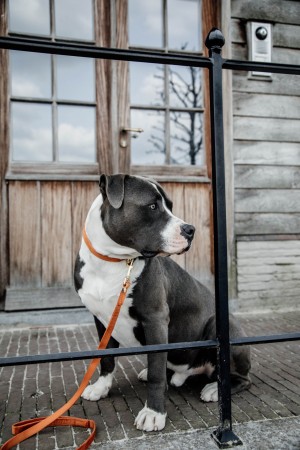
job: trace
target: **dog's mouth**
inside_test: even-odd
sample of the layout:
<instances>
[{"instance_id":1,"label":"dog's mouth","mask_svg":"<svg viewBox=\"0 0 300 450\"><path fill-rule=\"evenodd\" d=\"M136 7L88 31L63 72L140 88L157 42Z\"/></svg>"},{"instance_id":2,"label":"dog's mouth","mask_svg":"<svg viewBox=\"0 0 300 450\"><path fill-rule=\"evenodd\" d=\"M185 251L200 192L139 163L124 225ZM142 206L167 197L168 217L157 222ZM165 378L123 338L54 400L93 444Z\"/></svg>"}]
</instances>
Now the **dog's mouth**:
<instances>
[{"instance_id":1,"label":"dog's mouth","mask_svg":"<svg viewBox=\"0 0 300 450\"><path fill-rule=\"evenodd\" d=\"M191 246L191 242L190 242L187 247L182 250L181 252L175 254L180 255L181 255L188 251L189 250Z\"/></svg>"},{"instance_id":2,"label":"dog's mouth","mask_svg":"<svg viewBox=\"0 0 300 450\"><path fill-rule=\"evenodd\" d=\"M159 253L158 251L154 251L142 250L141 252L142 256L146 258L150 258L154 257Z\"/></svg>"},{"instance_id":3,"label":"dog's mouth","mask_svg":"<svg viewBox=\"0 0 300 450\"><path fill-rule=\"evenodd\" d=\"M183 254L189 250L191 246L191 242L189 242L189 244L183 249L179 252L170 253L165 251L158 251L142 250L141 253L143 257L148 258L152 258L158 255L161 256L170 256L173 254L179 255Z\"/></svg>"}]
</instances>

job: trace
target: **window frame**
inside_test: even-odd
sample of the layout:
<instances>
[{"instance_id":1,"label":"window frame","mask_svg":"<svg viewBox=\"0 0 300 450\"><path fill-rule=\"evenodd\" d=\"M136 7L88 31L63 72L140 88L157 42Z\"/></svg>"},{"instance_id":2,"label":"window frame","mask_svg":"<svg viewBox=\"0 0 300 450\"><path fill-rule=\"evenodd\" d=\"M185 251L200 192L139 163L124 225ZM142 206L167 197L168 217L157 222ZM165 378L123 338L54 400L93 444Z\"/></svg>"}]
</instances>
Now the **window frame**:
<instances>
[{"instance_id":1,"label":"window frame","mask_svg":"<svg viewBox=\"0 0 300 450\"><path fill-rule=\"evenodd\" d=\"M51 59L51 98L36 98L12 95L12 82L10 58L10 54L8 51L8 102L10 106L14 102L30 104L46 104L51 105L52 127L51 126L52 140L52 161L21 161L13 160L12 135L12 123L11 108L9 107L9 122L10 126L9 139L10 144L8 150L9 154L7 179L22 178L43 179L49 179L56 178L55 173L59 177L66 175L67 177L76 179L82 173L88 178L99 173L99 161L97 122L97 78L96 61L94 61L93 73L95 88L95 97L93 101L86 101L57 99L57 55L50 55ZM58 160L58 106L76 106L93 107L95 116L95 144L94 153L95 161L91 162L72 161L66 162ZM91 0L92 6L93 40L87 39L78 39L55 36L55 0L49 0L50 24L50 33L47 35L10 31L10 19L9 8L10 2L7 0L7 35L9 36L29 39L33 38L51 42L62 43L78 43L84 45L96 45L96 19L97 15L96 10L95 0Z\"/></svg>"},{"instance_id":2,"label":"window frame","mask_svg":"<svg viewBox=\"0 0 300 450\"><path fill-rule=\"evenodd\" d=\"M170 66L164 64L163 68L164 74L164 103L158 106L133 103L130 102L130 117L132 111L160 111L164 113L165 121L165 130L164 134L166 150L166 163L161 165L149 165L151 164L140 165L131 163L131 173L136 174L141 174L158 176L161 180L165 176L169 181L172 177L177 178L179 170L182 177L207 177L207 139L205 135L205 122L204 115L207 111L205 104L204 85L205 81L204 69L199 69L201 72L202 96L203 94L202 105L196 108L184 108L170 105L169 83L170 75ZM200 165L170 164L171 144L171 121L170 116L172 112L176 112L185 113L194 112L202 115L202 143L203 163ZM199 38L199 51L182 50L169 48L168 43L168 5L170 0L161 0L162 8L162 26L163 38L161 47L150 47L134 45L129 45L129 49L154 51L164 53L177 53L190 54L204 56L202 33L202 27L198 30ZM199 23L202 24L202 0L198 0L199 4ZM128 19L128 36L130 23ZM132 128L137 124L131 123ZM130 83L130 75L129 77L129 85Z\"/></svg>"}]
</instances>

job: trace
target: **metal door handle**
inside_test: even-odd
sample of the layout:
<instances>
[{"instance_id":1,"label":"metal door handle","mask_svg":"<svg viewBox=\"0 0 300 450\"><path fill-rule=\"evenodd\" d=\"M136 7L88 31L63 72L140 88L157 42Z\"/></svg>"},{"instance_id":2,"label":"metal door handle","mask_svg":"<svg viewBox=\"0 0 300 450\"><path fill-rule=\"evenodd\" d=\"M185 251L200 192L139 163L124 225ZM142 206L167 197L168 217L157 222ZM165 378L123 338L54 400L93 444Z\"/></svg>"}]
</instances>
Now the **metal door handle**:
<instances>
[{"instance_id":1,"label":"metal door handle","mask_svg":"<svg viewBox=\"0 0 300 450\"><path fill-rule=\"evenodd\" d=\"M128 146L128 133L142 133L144 130L141 128L134 128L122 127L120 131L120 137L119 141L120 147L125 148Z\"/></svg>"}]
</instances>

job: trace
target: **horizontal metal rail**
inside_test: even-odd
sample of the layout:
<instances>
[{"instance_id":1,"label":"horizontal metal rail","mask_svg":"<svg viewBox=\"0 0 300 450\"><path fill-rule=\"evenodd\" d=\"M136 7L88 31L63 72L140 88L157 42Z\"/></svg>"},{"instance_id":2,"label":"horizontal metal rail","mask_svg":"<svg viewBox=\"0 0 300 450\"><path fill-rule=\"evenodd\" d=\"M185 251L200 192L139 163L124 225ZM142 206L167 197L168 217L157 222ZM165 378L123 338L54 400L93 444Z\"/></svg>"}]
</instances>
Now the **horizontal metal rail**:
<instances>
[{"instance_id":1,"label":"horizontal metal rail","mask_svg":"<svg viewBox=\"0 0 300 450\"><path fill-rule=\"evenodd\" d=\"M287 74L300 75L300 66L298 65L281 64L273 63L268 63L249 61L232 60L228 60L224 59L223 61L222 68L230 70L251 71L278 73Z\"/></svg>"},{"instance_id":2,"label":"horizontal metal rail","mask_svg":"<svg viewBox=\"0 0 300 450\"><path fill-rule=\"evenodd\" d=\"M94 45L78 44L62 42L51 42L40 39L32 39L17 37L12 37L2 36L0 39L0 48L14 50L71 56L129 61L149 63L179 65L209 68L213 63L213 59L193 54L183 54L178 52L167 53L156 51L139 50L99 47ZM223 59L222 68L230 70L253 71L253 70L265 72L300 75L300 65L294 65L233 60Z\"/></svg>"},{"instance_id":3,"label":"horizontal metal rail","mask_svg":"<svg viewBox=\"0 0 300 450\"><path fill-rule=\"evenodd\" d=\"M0 358L0 367L20 365L35 364L54 362L79 360L106 357L111 356L115 357L153 353L158 353L175 350L188 350L200 348L216 348L220 345L217 340L207 340L205 341L198 341L175 343L167 344L147 345L140 347L120 348L101 350L70 352L65 352L49 354L33 355L27 355L21 356ZM237 346L255 344L279 343L283 342L300 340L300 333L285 333L287 334L275 335L267 335L251 337L242 337L230 340L230 345Z\"/></svg>"},{"instance_id":4,"label":"horizontal metal rail","mask_svg":"<svg viewBox=\"0 0 300 450\"><path fill-rule=\"evenodd\" d=\"M88 45L51 42L38 39L30 39L10 37L0 37L0 48L14 50L71 56L128 61L139 62L162 64L202 67L212 67L212 62L210 58L199 56L193 54L171 53L155 52L127 49L107 48Z\"/></svg>"}]
</instances>

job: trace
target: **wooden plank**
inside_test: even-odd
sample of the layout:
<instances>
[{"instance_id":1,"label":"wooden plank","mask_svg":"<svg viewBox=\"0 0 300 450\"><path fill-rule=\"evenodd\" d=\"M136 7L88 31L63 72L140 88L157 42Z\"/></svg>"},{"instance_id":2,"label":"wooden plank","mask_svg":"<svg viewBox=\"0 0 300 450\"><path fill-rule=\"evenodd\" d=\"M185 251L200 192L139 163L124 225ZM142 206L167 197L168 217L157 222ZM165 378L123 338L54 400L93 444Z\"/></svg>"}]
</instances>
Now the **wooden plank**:
<instances>
[{"instance_id":1,"label":"wooden plank","mask_svg":"<svg viewBox=\"0 0 300 450\"><path fill-rule=\"evenodd\" d=\"M288 119L300 119L300 96L290 96L263 94L258 95L255 93L249 93L233 92L233 113L237 116L246 116L269 117Z\"/></svg>"},{"instance_id":2,"label":"wooden plank","mask_svg":"<svg viewBox=\"0 0 300 450\"><path fill-rule=\"evenodd\" d=\"M37 287L41 285L41 252L40 229L40 195L39 182L22 182L16 181L9 184L9 243L10 261L9 265L10 273L10 286L16 287L19 286L28 286Z\"/></svg>"},{"instance_id":3,"label":"wooden plank","mask_svg":"<svg viewBox=\"0 0 300 450\"><path fill-rule=\"evenodd\" d=\"M288 254L298 254L300 257L300 235L295 235L291 239L290 236L286 236L286 239L278 239L274 238L273 240L257 239L247 241L243 240L238 240L239 249L253 252L269 250L272 249L280 252L284 249L286 254L288 248Z\"/></svg>"},{"instance_id":4,"label":"wooden plank","mask_svg":"<svg viewBox=\"0 0 300 450\"><path fill-rule=\"evenodd\" d=\"M178 178L174 181L176 181L183 177L207 177L207 168L204 166L179 166L171 165L159 166L155 167L153 166L137 165L133 165L130 172L134 175L139 175L143 174L145 176L151 176L155 178L159 176L160 177L167 177Z\"/></svg>"},{"instance_id":5,"label":"wooden plank","mask_svg":"<svg viewBox=\"0 0 300 450\"><path fill-rule=\"evenodd\" d=\"M294 189L295 190L287 189L265 189L261 190L257 189L235 189L235 211L238 213L248 213L252 212L256 213L300 213L300 190Z\"/></svg>"},{"instance_id":6,"label":"wooden plank","mask_svg":"<svg viewBox=\"0 0 300 450\"><path fill-rule=\"evenodd\" d=\"M234 139L257 141L269 141L292 142L300 142L300 122L299 120L267 118L245 117L236 116L234 119L233 126Z\"/></svg>"},{"instance_id":7,"label":"wooden plank","mask_svg":"<svg viewBox=\"0 0 300 450\"><path fill-rule=\"evenodd\" d=\"M277 306L279 305L278 298L282 297L283 304L280 307L286 307L286 298L290 299L290 305L297 305L300 292L299 278L300 274L300 239L296 240L260 241L237 242L237 251L238 295L240 302L247 301L255 301L257 304L260 300L263 305L276 299Z\"/></svg>"},{"instance_id":8,"label":"wooden plank","mask_svg":"<svg viewBox=\"0 0 300 450\"><path fill-rule=\"evenodd\" d=\"M287 189L300 188L300 168L288 166L284 167L278 166L271 166L237 165L235 167L235 188L262 188Z\"/></svg>"},{"instance_id":9,"label":"wooden plank","mask_svg":"<svg viewBox=\"0 0 300 450\"><path fill-rule=\"evenodd\" d=\"M112 61L108 60L102 59L97 59L95 63L96 65L96 100L97 104L96 111L96 125L97 139L97 155L100 172L112 173L113 167L112 157L111 120L110 110L111 70ZM97 0L95 3L95 35L96 45L103 47L111 47L111 42L110 37L111 33L110 20L110 3L105 0Z\"/></svg>"},{"instance_id":10,"label":"wooden plank","mask_svg":"<svg viewBox=\"0 0 300 450\"><path fill-rule=\"evenodd\" d=\"M272 54L272 63L288 64L299 65L300 63L300 49L290 49L278 47L273 47ZM244 61L248 60L248 50L245 45L235 44L233 42L232 47L232 59L244 60ZM290 78L290 75L285 75L285 76Z\"/></svg>"},{"instance_id":11,"label":"wooden plank","mask_svg":"<svg viewBox=\"0 0 300 450\"><path fill-rule=\"evenodd\" d=\"M298 213L258 213L254 214L248 213L235 213L235 227L236 235L256 235L279 234L291 234L298 233L300 229L300 214Z\"/></svg>"},{"instance_id":12,"label":"wooden plank","mask_svg":"<svg viewBox=\"0 0 300 450\"><path fill-rule=\"evenodd\" d=\"M163 188L173 203L173 211L174 215L175 215L183 220L186 220L185 216L184 199L184 185L175 183L160 183ZM171 258L178 263L182 268L186 269L186 255L185 254L181 255L175 255Z\"/></svg>"},{"instance_id":13,"label":"wooden plank","mask_svg":"<svg viewBox=\"0 0 300 450\"><path fill-rule=\"evenodd\" d=\"M69 182L42 182L41 187L42 242L43 249L42 254L42 286L46 287L55 286L71 286L73 277L72 256L71 195L71 187Z\"/></svg>"},{"instance_id":14,"label":"wooden plank","mask_svg":"<svg viewBox=\"0 0 300 450\"><path fill-rule=\"evenodd\" d=\"M300 166L300 147L299 143L279 142L234 141L233 147L234 149L234 154L235 164L280 165L280 166L289 165Z\"/></svg>"},{"instance_id":15,"label":"wooden plank","mask_svg":"<svg viewBox=\"0 0 300 450\"><path fill-rule=\"evenodd\" d=\"M297 296L293 295L289 296L285 293L278 292L277 295L272 294L274 295L270 298L265 296L258 296L254 297L252 294L250 299L240 298L239 299L238 307L239 313L248 312L250 311L259 313L261 311L263 312L272 311L295 310L295 307L297 307Z\"/></svg>"},{"instance_id":16,"label":"wooden plank","mask_svg":"<svg viewBox=\"0 0 300 450\"><path fill-rule=\"evenodd\" d=\"M72 247L72 267L74 267L76 257L80 247L82 230L84 225L87 214L90 208L92 203L96 197L99 193L99 187L98 182L73 182L72 185Z\"/></svg>"},{"instance_id":17,"label":"wooden plank","mask_svg":"<svg viewBox=\"0 0 300 450\"><path fill-rule=\"evenodd\" d=\"M130 110L129 87L129 63L126 61L119 61L116 63L117 69L117 84L118 94L117 98L118 120L118 130L123 128L130 127ZM116 0L116 15L118 22L116 33L116 48L128 48L128 0ZM129 134L128 139L128 145L125 149L119 146L119 171L125 173L130 173L130 144L131 138Z\"/></svg>"},{"instance_id":18,"label":"wooden plank","mask_svg":"<svg viewBox=\"0 0 300 450\"><path fill-rule=\"evenodd\" d=\"M8 80L8 51L6 50L0 49L0 71L1 75L0 80L0 134L1 138L0 143L0 230L1 228L0 237L0 308L4 301L5 295L5 291L8 281L8 261L9 257L8 252L8 233L7 194L7 186L5 182L5 176L8 166L9 144L9 127L8 92L9 87ZM7 33L7 2L3 1L0 4L0 35L2 36Z\"/></svg>"},{"instance_id":19,"label":"wooden plank","mask_svg":"<svg viewBox=\"0 0 300 450\"><path fill-rule=\"evenodd\" d=\"M299 76L295 75L277 74L272 74L272 79L261 80L253 79L248 79L248 72L238 71L240 72L235 71L233 78L233 90L236 91L249 92L262 93L266 93L278 95L299 95Z\"/></svg>"},{"instance_id":20,"label":"wooden plank","mask_svg":"<svg viewBox=\"0 0 300 450\"><path fill-rule=\"evenodd\" d=\"M47 288L45 287L40 289L32 289L24 288L20 289L8 288L7 293L7 301L5 307L5 311L24 310L32 309L39 310L56 308L77 307L81 307L82 303L75 290L71 288Z\"/></svg>"},{"instance_id":21,"label":"wooden plank","mask_svg":"<svg viewBox=\"0 0 300 450\"><path fill-rule=\"evenodd\" d=\"M209 186L194 185L190 184L185 186L184 191L185 215L185 220L189 223L193 224L196 228L195 236L191 248L188 253L186 259L186 268L191 274L204 281L211 281L211 234L210 211L210 191Z\"/></svg>"},{"instance_id":22,"label":"wooden plank","mask_svg":"<svg viewBox=\"0 0 300 450\"><path fill-rule=\"evenodd\" d=\"M288 0L283 1L279 0L268 1L254 0L250 2L247 0L231 0L231 16L234 18L238 18L246 20L256 20L260 21L262 20L300 25L300 3L296 1Z\"/></svg>"},{"instance_id":23,"label":"wooden plank","mask_svg":"<svg viewBox=\"0 0 300 450\"><path fill-rule=\"evenodd\" d=\"M279 23L275 23L273 27L273 33L272 37L273 41L273 46L277 46L291 48L300 49L300 27L298 26L287 24Z\"/></svg>"}]
</instances>

